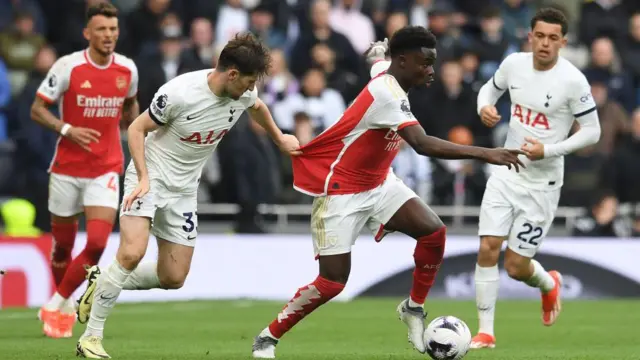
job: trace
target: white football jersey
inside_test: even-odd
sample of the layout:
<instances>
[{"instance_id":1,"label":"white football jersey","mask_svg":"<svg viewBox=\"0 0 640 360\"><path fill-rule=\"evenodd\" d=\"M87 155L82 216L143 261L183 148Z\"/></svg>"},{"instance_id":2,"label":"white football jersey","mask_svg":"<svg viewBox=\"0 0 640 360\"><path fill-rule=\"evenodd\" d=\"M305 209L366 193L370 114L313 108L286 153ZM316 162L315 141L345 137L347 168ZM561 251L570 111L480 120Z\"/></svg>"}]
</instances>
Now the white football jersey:
<instances>
[{"instance_id":1,"label":"white football jersey","mask_svg":"<svg viewBox=\"0 0 640 360\"><path fill-rule=\"evenodd\" d=\"M525 143L525 137L534 137L544 144L555 144L565 140L568 136L574 120L596 110L596 105L592 97L589 84L582 72L561 56L552 70L540 71L533 69L533 53L514 53L505 59L490 81L498 91L508 91L512 101L508 133L504 147L518 149ZM520 156L526 167L518 172L503 166L495 168L493 174L519 183L530 188L548 190L560 188L563 184L564 166L564 157L560 156L531 161L524 157Z\"/></svg>"},{"instance_id":2,"label":"white football jersey","mask_svg":"<svg viewBox=\"0 0 640 360\"><path fill-rule=\"evenodd\" d=\"M202 170L207 160L222 139L234 125L245 110L256 105L257 89L245 92L238 100L218 97L209 89L207 77L213 70L209 69L186 73L171 80L158 89L148 110L150 117L161 126L145 138L145 157L150 179L159 180L170 192L187 193L196 192ZM126 171L135 174L135 167L132 160Z\"/></svg>"}]
</instances>

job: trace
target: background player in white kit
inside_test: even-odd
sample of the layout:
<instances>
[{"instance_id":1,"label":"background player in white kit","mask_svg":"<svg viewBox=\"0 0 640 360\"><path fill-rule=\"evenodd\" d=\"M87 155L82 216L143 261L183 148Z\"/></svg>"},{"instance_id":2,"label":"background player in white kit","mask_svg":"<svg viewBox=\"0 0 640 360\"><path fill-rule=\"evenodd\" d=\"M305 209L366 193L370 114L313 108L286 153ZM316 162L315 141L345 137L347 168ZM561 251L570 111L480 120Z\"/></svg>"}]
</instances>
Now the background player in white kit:
<instances>
[{"instance_id":1,"label":"background player in white kit","mask_svg":"<svg viewBox=\"0 0 640 360\"><path fill-rule=\"evenodd\" d=\"M101 344L104 324L122 289L149 289L154 288L177 289L182 286L189 271L197 233L197 203L196 194L203 166L224 136L233 126L245 109L265 129L283 152L295 155L299 146L297 139L290 135L283 135L274 122L267 107L257 96L256 81L267 72L270 64L269 50L251 34L239 35L227 44L221 53L216 69L191 72L180 76L163 85L156 94L149 109L138 117L129 128L128 137L132 160L125 174L125 195L120 214L121 242L115 260L101 276L98 267L92 267L87 276L89 283L81 299L78 315L80 322L88 322L86 331L77 344L78 355L90 358L109 358ZM146 252L150 230L157 237L159 252L157 261L138 264Z\"/></svg>"},{"instance_id":2,"label":"background player in white kit","mask_svg":"<svg viewBox=\"0 0 640 360\"><path fill-rule=\"evenodd\" d=\"M564 165L563 156L597 142L600 136L600 128L595 104L592 98L589 85L584 75L568 61L558 55L559 49L566 44L567 20L562 13L554 9L541 9L532 20L529 37L534 53L515 53L506 58L492 78L482 88L478 96L478 111L484 124L493 127L500 119L494 104L507 89L512 101L510 122L505 147L520 146L529 154L525 169L518 173L502 168L495 170L488 181L481 207L479 227L480 245L475 275L476 299L480 322L478 335L473 338L472 348L496 347L493 325L499 282L498 260L503 241L508 240L504 266L510 277L540 289L542 294L542 321L548 327L555 322L560 310L560 289L563 277L556 271L547 272L537 261L532 259L552 224L558 204L563 179ZM575 118L581 129L567 139Z\"/></svg>"}]
</instances>

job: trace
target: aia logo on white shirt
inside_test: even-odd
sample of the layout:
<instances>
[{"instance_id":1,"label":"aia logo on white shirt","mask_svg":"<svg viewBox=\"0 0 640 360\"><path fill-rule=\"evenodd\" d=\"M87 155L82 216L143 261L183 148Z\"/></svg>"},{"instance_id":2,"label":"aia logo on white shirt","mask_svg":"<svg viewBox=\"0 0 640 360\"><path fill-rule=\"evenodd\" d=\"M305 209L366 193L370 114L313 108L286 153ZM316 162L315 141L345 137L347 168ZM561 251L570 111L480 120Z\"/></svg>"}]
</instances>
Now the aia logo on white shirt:
<instances>
[{"instance_id":1,"label":"aia logo on white shirt","mask_svg":"<svg viewBox=\"0 0 640 360\"><path fill-rule=\"evenodd\" d=\"M203 144L213 144L222 139L229 131L225 129L217 133L213 130L204 133L198 132L193 133L189 136L180 138L181 141L200 145Z\"/></svg>"},{"instance_id":2,"label":"aia logo on white shirt","mask_svg":"<svg viewBox=\"0 0 640 360\"><path fill-rule=\"evenodd\" d=\"M527 126L539 129L546 130L550 130L549 122L547 116L543 113L537 112L530 109L522 106L518 104L514 104L514 110L512 116L514 118L518 118L521 123Z\"/></svg>"}]
</instances>

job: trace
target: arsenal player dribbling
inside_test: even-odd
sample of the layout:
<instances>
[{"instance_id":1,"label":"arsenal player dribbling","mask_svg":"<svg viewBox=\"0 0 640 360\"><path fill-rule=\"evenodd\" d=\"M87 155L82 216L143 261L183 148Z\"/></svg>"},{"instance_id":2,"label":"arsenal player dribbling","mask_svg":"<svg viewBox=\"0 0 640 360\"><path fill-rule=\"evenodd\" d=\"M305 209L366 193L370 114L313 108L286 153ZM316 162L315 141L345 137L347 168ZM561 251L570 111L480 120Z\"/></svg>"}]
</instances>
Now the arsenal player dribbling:
<instances>
[{"instance_id":1,"label":"arsenal player dribbling","mask_svg":"<svg viewBox=\"0 0 640 360\"><path fill-rule=\"evenodd\" d=\"M70 295L83 283L86 274L85 267L95 265L100 258L112 229L119 203L119 177L123 170L124 161L120 138L120 120L130 122L138 116L139 108L136 98L138 79L137 69L133 61L114 52L119 33L116 7L107 3L102 3L88 8L86 16L87 24L83 32L90 45L87 49L62 57L55 63L38 90L31 112L34 121L60 134L50 169L49 205L54 243L51 265L56 287L56 291L51 300L40 309L39 316L44 324L44 333L51 338L71 337L75 316L75 307ZM78 226L78 217L82 212L86 216L87 246L73 261L71 255ZM59 106L61 119L56 118L47 108L56 102Z\"/></svg>"}]
</instances>

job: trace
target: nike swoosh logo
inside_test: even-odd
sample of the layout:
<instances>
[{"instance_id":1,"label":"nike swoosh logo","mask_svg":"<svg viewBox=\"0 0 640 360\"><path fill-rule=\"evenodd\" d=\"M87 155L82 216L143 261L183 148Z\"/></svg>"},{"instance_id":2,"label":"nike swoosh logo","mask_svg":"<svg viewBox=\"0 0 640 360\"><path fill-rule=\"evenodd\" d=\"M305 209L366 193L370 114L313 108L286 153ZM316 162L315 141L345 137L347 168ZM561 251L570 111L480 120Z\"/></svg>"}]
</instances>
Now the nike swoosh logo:
<instances>
[{"instance_id":1,"label":"nike swoosh logo","mask_svg":"<svg viewBox=\"0 0 640 360\"><path fill-rule=\"evenodd\" d=\"M93 294L95 289L85 295L83 303L86 305L90 305L89 300L89 299L93 298Z\"/></svg>"},{"instance_id":2,"label":"nike swoosh logo","mask_svg":"<svg viewBox=\"0 0 640 360\"><path fill-rule=\"evenodd\" d=\"M197 237L196 236L190 237L192 236L188 236L187 239L188 240L193 240Z\"/></svg>"},{"instance_id":3,"label":"nike swoosh logo","mask_svg":"<svg viewBox=\"0 0 640 360\"><path fill-rule=\"evenodd\" d=\"M530 247L528 247L520 245L517 247L520 249L533 249Z\"/></svg>"},{"instance_id":4,"label":"nike swoosh logo","mask_svg":"<svg viewBox=\"0 0 640 360\"><path fill-rule=\"evenodd\" d=\"M510 86L510 89L520 89L520 87Z\"/></svg>"},{"instance_id":5,"label":"nike swoosh logo","mask_svg":"<svg viewBox=\"0 0 640 360\"><path fill-rule=\"evenodd\" d=\"M107 297L103 296L105 295L100 295L100 298L103 300L110 300L115 298L115 296Z\"/></svg>"},{"instance_id":6,"label":"nike swoosh logo","mask_svg":"<svg viewBox=\"0 0 640 360\"><path fill-rule=\"evenodd\" d=\"M198 115L188 115L187 118L187 120L191 120L196 118L200 116Z\"/></svg>"}]
</instances>

